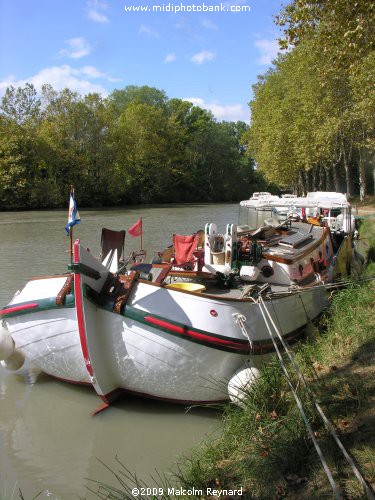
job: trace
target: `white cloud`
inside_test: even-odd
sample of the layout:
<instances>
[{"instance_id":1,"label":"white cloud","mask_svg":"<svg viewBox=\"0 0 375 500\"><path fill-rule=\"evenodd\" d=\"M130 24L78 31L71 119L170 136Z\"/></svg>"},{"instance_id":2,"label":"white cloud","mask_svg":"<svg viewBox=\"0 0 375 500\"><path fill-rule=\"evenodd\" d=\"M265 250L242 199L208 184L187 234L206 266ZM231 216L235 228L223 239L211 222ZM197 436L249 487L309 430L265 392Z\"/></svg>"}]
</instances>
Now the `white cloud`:
<instances>
[{"instance_id":1,"label":"white cloud","mask_svg":"<svg viewBox=\"0 0 375 500\"><path fill-rule=\"evenodd\" d=\"M260 57L255 61L260 65L270 65L277 55L279 48L277 40L273 39L260 39L255 41L255 46L260 52Z\"/></svg>"},{"instance_id":2,"label":"white cloud","mask_svg":"<svg viewBox=\"0 0 375 500\"><path fill-rule=\"evenodd\" d=\"M204 99L196 97L190 97L182 99L190 102L195 105L208 110L212 112L215 117L220 121L236 121L241 120L249 123L249 112L248 108L244 109L244 108L241 104L223 105L219 104L217 101L209 102L205 102Z\"/></svg>"},{"instance_id":3,"label":"white cloud","mask_svg":"<svg viewBox=\"0 0 375 500\"><path fill-rule=\"evenodd\" d=\"M197 64L202 64L205 62L213 60L216 56L216 53L205 50L202 51L196 54L191 57L191 61Z\"/></svg>"},{"instance_id":4,"label":"white cloud","mask_svg":"<svg viewBox=\"0 0 375 500\"><path fill-rule=\"evenodd\" d=\"M74 59L78 59L88 55L92 52L92 48L88 42L82 37L78 37L76 38L72 38L65 41L67 47L61 50L59 53L61 56L65 56Z\"/></svg>"},{"instance_id":5,"label":"white cloud","mask_svg":"<svg viewBox=\"0 0 375 500\"><path fill-rule=\"evenodd\" d=\"M102 11L107 10L108 6L106 2L99 0L88 0L86 6L87 17L91 20L98 23L104 24L109 22L108 18Z\"/></svg>"},{"instance_id":6,"label":"white cloud","mask_svg":"<svg viewBox=\"0 0 375 500\"><path fill-rule=\"evenodd\" d=\"M92 66L85 66L80 69L81 73L86 76L93 79L97 78L101 78L111 82L118 82L122 79L114 78L105 73L100 71L96 68Z\"/></svg>"},{"instance_id":7,"label":"white cloud","mask_svg":"<svg viewBox=\"0 0 375 500\"><path fill-rule=\"evenodd\" d=\"M61 90L65 88L84 94L97 92L105 96L109 93L102 85L90 80L100 79L108 81L114 81L116 80L92 66L84 66L80 68L73 68L68 65L63 65L41 69L37 74L21 80L17 80L13 77L9 77L0 82L0 94L9 86L21 87L28 83L33 84L37 90L41 89L42 85L49 84L56 90Z\"/></svg>"},{"instance_id":8,"label":"white cloud","mask_svg":"<svg viewBox=\"0 0 375 500\"><path fill-rule=\"evenodd\" d=\"M168 54L167 54L164 60L164 63L170 63L175 61L177 57L176 56L174 53L170 53Z\"/></svg>"},{"instance_id":9,"label":"white cloud","mask_svg":"<svg viewBox=\"0 0 375 500\"><path fill-rule=\"evenodd\" d=\"M202 26L208 29L217 30L218 28L218 27L212 20L208 19L203 19L201 23Z\"/></svg>"},{"instance_id":10,"label":"white cloud","mask_svg":"<svg viewBox=\"0 0 375 500\"><path fill-rule=\"evenodd\" d=\"M139 29L138 32L138 34L143 34L156 38L160 38L160 37L159 33L151 28L146 26L142 24Z\"/></svg>"}]
</instances>

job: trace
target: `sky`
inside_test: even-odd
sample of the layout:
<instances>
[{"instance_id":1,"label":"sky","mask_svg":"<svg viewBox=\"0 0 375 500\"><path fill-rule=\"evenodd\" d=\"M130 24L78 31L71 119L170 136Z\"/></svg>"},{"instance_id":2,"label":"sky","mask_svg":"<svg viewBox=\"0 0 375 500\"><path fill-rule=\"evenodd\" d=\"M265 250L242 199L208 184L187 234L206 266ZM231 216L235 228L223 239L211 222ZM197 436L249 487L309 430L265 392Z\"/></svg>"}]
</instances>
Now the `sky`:
<instances>
[{"instance_id":1,"label":"sky","mask_svg":"<svg viewBox=\"0 0 375 500\"><path fill-rule=\"evenodd\" d=\"M29 81L38 89L45 83L50 83L57 91L67 87L83 95L92 92L98 92L105 96L128 85L146 85L164 90L169 98L186 99L201 107L211 110L217 120L242 121L249 122L250 114L248 104L252 97L252 86L257 80L257 75L265 73L278 52L277 39L280 32L272 20L281 8L281 0L215 0L90 0L0 0L0 96L8 85L22 86ZM220 12L212 11L214 7L220 7ZM134 8L148 9L135 12Z\"/></svg>"}]
</instances>

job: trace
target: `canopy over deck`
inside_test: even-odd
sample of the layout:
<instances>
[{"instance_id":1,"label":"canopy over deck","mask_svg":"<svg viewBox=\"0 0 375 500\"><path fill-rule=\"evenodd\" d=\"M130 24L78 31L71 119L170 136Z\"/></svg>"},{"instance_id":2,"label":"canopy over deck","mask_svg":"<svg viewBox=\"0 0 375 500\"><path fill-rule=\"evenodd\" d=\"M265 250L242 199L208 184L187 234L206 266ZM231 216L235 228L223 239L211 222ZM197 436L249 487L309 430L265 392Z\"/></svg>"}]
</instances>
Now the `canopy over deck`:
<instances>
[{"instance_id":1,"label":"canopy over deck","mask_svg":"<svg viewBox=\"0 0 375 500\"><path fill-rule=\"evenodd\" d=\"M252 199L241 201L240 206L259 209L271 208L289 208L291 212L295 208L321 208L332 209L337 208L341 209L350 208L350 204L347 199L345 194L332 192L310 192L306 197L284 198L261 198L257 200L252 200Z\"/></svg>"}]
</instances>

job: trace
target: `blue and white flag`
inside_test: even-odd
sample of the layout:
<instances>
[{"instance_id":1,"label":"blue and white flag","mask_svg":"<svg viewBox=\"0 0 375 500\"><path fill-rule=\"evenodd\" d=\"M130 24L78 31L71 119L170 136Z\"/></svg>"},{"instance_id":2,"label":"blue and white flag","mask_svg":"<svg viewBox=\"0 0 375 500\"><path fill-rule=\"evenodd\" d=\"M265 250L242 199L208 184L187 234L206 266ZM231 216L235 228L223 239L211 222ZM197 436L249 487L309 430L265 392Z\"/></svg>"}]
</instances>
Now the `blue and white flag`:
<instances>
[{"instance_id":1,"label":"blue and white flag","mask_svg":"<svg viewBox=\"0 0 375 500\"><path fill-rule=\"evenodd\" d=\"M73 190L70 194L69 212L68 217L68 222L66 226L65 227L66 230L68 235L70 234L70 229L75 225L79 223L80 223L80 218L79 213L77 209L76 202L74 197L74 193Z\"/></svg>"}]
</instances>

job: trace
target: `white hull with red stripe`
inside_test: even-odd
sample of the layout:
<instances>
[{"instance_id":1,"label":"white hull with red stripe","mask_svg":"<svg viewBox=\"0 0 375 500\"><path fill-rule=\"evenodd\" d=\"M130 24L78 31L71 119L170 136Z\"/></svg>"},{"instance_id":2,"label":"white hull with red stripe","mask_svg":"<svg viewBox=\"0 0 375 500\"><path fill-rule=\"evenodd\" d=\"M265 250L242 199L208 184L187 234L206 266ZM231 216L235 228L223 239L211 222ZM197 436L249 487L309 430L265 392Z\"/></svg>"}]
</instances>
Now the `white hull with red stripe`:
<instances>
[{"instance_id":1,"label":"white hull with red stripe","mask_svg":"<svg viewBox=\"0 0 375 500\"><path fill-rule=\"evenodd\" d=\"M247 361L253 366L260 367L264 360L264 356L259 354L262 348L261 342L270 343L270 338L260 312L259 305L248 301L240 303L221 301L163 288L158 289L144 283L139 283L135 288L133 294L125 308L125 315L130 307L134 307L137 311L144 311L146 320L140 322L127 317L113 318L114 314L97 308L96 316L104 332L107 326L107 334L111 338L107 360L112 360L112 370L117 378L117 385L134 391L168 399L188 401L210 401L228 398L227 384L237 369ZM283 334L289 334L303 327L307 323L306 311L316 317L327 303L320 290L316 289L305 295L302 302L296 295L275 300L270 311L274 319L281 326ZM247 341L234 319L238 313L246 316L246 328L254 345L254 355L222 351L219 341L224 338L236 341ZM160 330L159 326L173 328L175 323L186 325L186 335ZM155 316L167 318L154 326L151 321ZM214 317L209 313L214 310L218 315ZM157 298L157 306L153 307L152 302ZM207 345L207 338L211 338L211 345ZM198 343L203 337L205 344Z\"/></svg>"},{"instance_id":2,"label":"white hull with red stripe","mask_svg":"<svg viewBox=\"0 0 375 500\"><path fill-rule=\"evenodd\" d=\"M15 343L16 347L24 353L27 359L31 361L45 373L70 381L78 383L91 383L83 358L78 329L75 307L63 307L47 309L43 309L44 301L49 300L52 304L67 278L66 276L57 276L32 280L28 282L22 290L12 300L7 306L8 310L16 309L22 307L26 308L20 310L18 315L7 316L4 322ZM35 303L43 307L31 308L24 307Z\"/></svg>"},{"instance_id":3,"label":"white hull with red stripe","mask_svg":"<svg viewBox=\"0 0 375 500\"><path fill-rule=\"evenodd\" d=\"M64 285L66 275L29 281L23 289L2 312L5 324L20 350L46 373L75 383L90 383L104 401L111 401L120 389L152 397L184 402L207 402L228 399L227 384L235 372L248 360L256 367L263 362L263 353L269 353L270 339L258 304L249 299L241 300L223 298L176 290L141 280L136 281L121 313L113 312L111 302L100 302L100 294L110 272L76 242L74 249L74 293L67 296L63 305L53 305L53 300ZM318 316L327 304L326 291L321 287L314 287L305 293L289 295L266 302L272 317L284 336L289 336L304 326L309 320ZM235 320L239 314L244 316L246 335ZM6 314L13 307L25 307L25 309ZM249 340L253 346L251 354Z\"/></svg>"}]
</instances>

